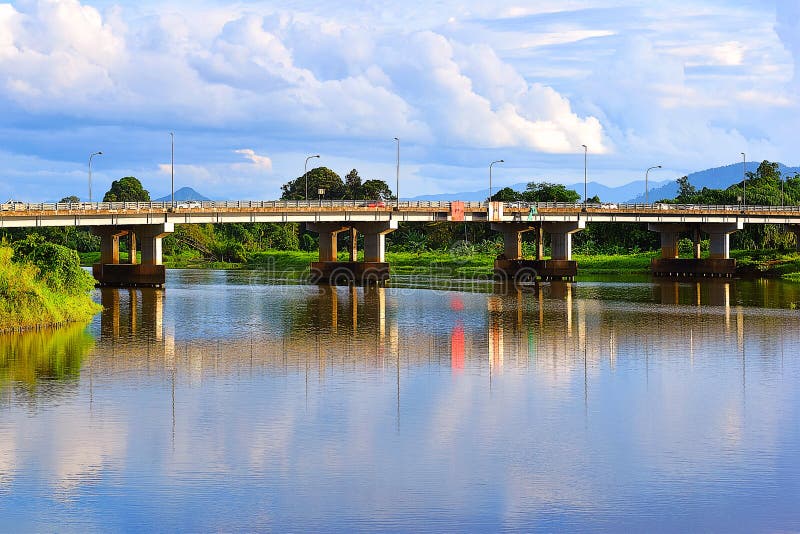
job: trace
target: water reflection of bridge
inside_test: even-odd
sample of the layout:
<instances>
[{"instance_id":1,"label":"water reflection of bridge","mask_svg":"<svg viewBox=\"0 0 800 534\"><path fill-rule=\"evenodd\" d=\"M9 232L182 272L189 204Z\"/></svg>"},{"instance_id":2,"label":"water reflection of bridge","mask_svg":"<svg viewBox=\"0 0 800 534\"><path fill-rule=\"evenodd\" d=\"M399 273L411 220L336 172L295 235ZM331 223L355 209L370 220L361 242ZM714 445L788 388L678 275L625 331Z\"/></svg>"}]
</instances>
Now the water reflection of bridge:
<instances>
[{"instance_id":1,"label":"water reflection of bridge","mask_svg":"<svg viewBox=\"0 0 800 534\"><path fill-rule=\"evenodd\" d=\"M601 365L615 366L619 358L644 359L657 356L693 358L704 354L744 357L747 338L768 353L787 339L797 339L796 318L776 310L751 310L732 304L733 281L720 281L691 284L671 282L644 285L645 302L595 299L589 289L567 282L541 285L538 291L498 290L491 294L429 292L422 303L418 293L377 287L319 287L290 315L279 334L265 334L262 325L254 324L241 335L233 337L197 338L191 332L164 325L165 292L151 289L103 289L101 301L104 307L93 365L151 372L184 368L191 375L262 370L279 373L291 373L316 369L322 376L328 371L354 369L396 370L434 364L454 370L494 374L506 369L535 367L554 375L568 374Z\"/></svg>"}]
</instances>

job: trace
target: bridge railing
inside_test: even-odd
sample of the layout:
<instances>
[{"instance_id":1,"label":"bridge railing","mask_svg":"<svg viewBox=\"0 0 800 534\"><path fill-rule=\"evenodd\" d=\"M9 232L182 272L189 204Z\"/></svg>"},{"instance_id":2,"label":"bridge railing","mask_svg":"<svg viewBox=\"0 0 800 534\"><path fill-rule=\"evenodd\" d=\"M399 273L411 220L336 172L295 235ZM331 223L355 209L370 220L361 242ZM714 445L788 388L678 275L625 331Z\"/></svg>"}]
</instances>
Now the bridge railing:
<instances>
[{"instance_id":1,"label":"bridge railing","mask_svg":"<svg viewBox=\"0 0 800 534\"><path fill-rule=\"evenodd\" d=\"M172 210L183 212L191 212L195 210L230 209L293 209L350 208L391 209L397 205L396 201L331 200L312 200L226 201L201 201L151 202L116 202L38 203L8 202L0 205L0 212L25 212L128 211L149 211L164 212ZM604 211L619 213L634 212L721 212L732 213L767 212L800 213L800 205L782 206L762 206L675 204L661 203L646 204L642 203L604 203L526 202L505 202L504 209L530 210L549 209L570 211L589 210L593 212ZM405 209L436 210L450 210L452 201L401 201L398 206ZM463 206L469 210L487 208L487 202L465 201Z\"/></svg>"}]
</instances>

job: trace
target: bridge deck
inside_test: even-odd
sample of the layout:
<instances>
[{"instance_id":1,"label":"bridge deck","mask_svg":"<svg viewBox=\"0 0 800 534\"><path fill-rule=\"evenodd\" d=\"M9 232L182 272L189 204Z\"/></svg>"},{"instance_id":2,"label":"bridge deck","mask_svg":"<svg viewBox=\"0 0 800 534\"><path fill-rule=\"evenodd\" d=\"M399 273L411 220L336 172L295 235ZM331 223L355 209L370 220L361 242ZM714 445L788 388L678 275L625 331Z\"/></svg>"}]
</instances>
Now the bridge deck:
<instances>
[{"instance_id":1,"label":"bridge deck","mask_svg":"<svg viewBox=\"0 0 800 534\"><path fill-rule=\"evenodd\" d=\"M588 222L644 222L724 223L739 222L753 224L773 223L782 224L800 224L800 206L711 206L664 204L628 204L520 203L495 203L491 213L486 202L403 202L372 207L366 203L347 201L215 201L199 203L196 207L187 207L185 203L179 203L174 207L164 202L124 203L84 203L72 204L50 203L26 204L18 203L1 205L0 227L75 226L92 226L171 223L182 224L205 223L365 221L431 222L438 221L495 222L536 222L584 220Z\"/></svg>"}]
</instances>

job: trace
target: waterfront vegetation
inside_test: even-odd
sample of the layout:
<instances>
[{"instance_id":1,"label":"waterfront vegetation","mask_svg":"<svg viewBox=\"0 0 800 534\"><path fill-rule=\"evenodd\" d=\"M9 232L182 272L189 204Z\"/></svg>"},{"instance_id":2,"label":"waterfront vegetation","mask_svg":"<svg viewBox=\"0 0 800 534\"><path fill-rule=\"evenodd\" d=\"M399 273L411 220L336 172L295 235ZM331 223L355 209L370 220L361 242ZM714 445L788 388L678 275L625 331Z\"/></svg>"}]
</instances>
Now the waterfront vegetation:
<instances>
[{"instance_id":1,"label":"waterfront vegetation","mask_svg":"<svg viewBox=\"0 0 800 534\"><path fill-rule=\"evenodd\" d=\"M429 251L417 252L395 251L387 252L386 259L391 265L392 273L397 275L426 276L433 278L463 278L484 277L491 276L495 254L487 252L455 253L451 250ZM318 259L317 251L264 250L252 254L246 262L223 262L206 259L199 252L185 252L164 258L165 265L169 268L233 269L259 269L275 273L278 277L300 279L308 274L310 263ZM781 277L785 279L800 282L800 253L770 250L734 250L730 255L737 260L740 274L744 276ZM574 254L581 275L649 274L651 260L659 256L659 251L650 251L624 254ZM99 253L81 253L81 260L84 265L90 265L99 260ZM347 261L349 257L346 252L339 251L339 261ZM687 258L692 256L685 251L680 255ZM705 249L702 257L708 257Z\"/></svg>"},{"instance_id":2,"label":"waterfront vegetation","mask_svg":"<svg viewBox=\"0 0 800 534\"><path fill-rule=\"evenodd\" d=\"M47 242L35 233L30 235L11 246L0 245L0 331L25 330L76 322L86 322L101 308L93 302L89 293L94 286L94 281L90 274L80 267L77 253L65 247Z\"/></svg>"},{"instance_id":3,"label":"waterfront vegetation","mask_svg":"<svg viewBox=\"0 0 800 534\"><path fill-rule=\"evenodd\" d=\"M35 391L38 381L43 379L56 380L70 380L79 377L82 361L91 349L94 343L93 337L87 332L84 324L75 323L58 329L30 331L20 334L0 333L0 390L9 382L23 385L31 392Z\"/></svg>"}]
</instances>

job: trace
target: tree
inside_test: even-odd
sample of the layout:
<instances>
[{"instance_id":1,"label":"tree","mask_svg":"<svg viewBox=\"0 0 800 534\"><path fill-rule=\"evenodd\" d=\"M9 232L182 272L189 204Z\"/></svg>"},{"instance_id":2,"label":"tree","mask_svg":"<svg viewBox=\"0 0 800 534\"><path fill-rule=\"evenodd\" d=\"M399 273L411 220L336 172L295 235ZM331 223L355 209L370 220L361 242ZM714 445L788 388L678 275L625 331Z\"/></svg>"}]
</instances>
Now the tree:
<instances>
[{"instance_id":1,"label":"tree","mask_svg":"<svg viewBox=\"0 0 800 534\"><path fill-rule=\"evenodd\" d=\"M309 199L313 199L317 197L317 191L320 187L326 189L325 198L330 199L341 199L345 198L346 188L344 183L339 175L332 170L326 167L317 167L307 172L308 192ZM302 200L306 198L306 175L302 175L282 186L282 200Z\"/></svg>"},{"instance_id":2,"label":"tree","mask_svg":"<svg viewBox=\"0 0 800 534\"><path fill-rule=\"evenodd\" d=\"M495 193L491 198L492 201L511 202L522 200L522 194L509 187L504 187Z\"/></svg>"},{"instance_id":3,"label":"tree","mask_svg":"<svg viewBox=\"0 0 800 534\"><path fill-rule=\"evenodd\" d=\"M394 196L391 190L385 181L377 179L371 179L364 182L361 188L363 200L388 200L394 198Z\"/></svg>"},{"instance_id":4,"label":"tree","mask_svg":"<svg viewBox=\"0 0 800 534\"><path fill-rule=\"evenodd\" d=\"M527 183L526 191L522 192L522 200L529 202L558 202L573 203L578 201L581 197L576 191L568 189L563 184L556 184L545 182L538 183L534 182Z\"/></svg>"},{"instance_id":5,"label":"tree","mask_svg":"<svg viewBox=\"0 0 800 534\"><path fill-rule=\"evenodd\" d=\"M103 202L150 202L150 195L148 191L144 189L140 181L136 178L132 176L128 176L117 181L113 181L110 190L106 192L103 198Z\"/></svg>"},{"instance_id":6,"label":"tree","mask_svg":"<svg viewBox=\"0 0 800 534\"><path fill-rule=\"evenodd\" d=\"M679 188L678 193L676 200L679 203L694 203L693 197L696 193L696 188L692 185L689 182L688 176L684 176L676 180Z\"/></svg>"},{"instance_id":7,"label":"tree","mask_svg":"<svg viewBox=\"0 0 800 534\"><path fill-rule=\"evenodd\" d=\"M353 199L358 199L362 190L362 180L358 173L357 169L353 169L345 176L345 184L346 194L348 198Z\"/></svg>"},{"instance_id":8,"label":"tree","mask_svg":"<svg viewBox=\"0 0 800 534\"><path fill-rule=\"evenodd\" d=\"M59 203L78 203L80 202L80 198L74 195L70 195L72 196L65 197L60 200Z\"/></svg>"}]
</instances>

